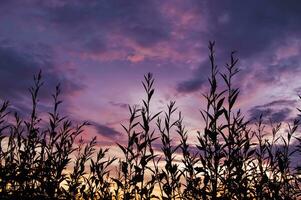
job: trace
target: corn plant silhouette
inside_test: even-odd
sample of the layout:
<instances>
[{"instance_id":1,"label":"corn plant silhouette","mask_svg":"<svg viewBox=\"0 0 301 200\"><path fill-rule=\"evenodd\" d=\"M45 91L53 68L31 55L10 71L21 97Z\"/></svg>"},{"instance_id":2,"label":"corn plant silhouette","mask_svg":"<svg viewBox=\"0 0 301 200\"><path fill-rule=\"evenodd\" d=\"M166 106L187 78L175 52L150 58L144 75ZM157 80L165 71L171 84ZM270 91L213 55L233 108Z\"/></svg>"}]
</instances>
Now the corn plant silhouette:
<instances>
[{"instance_id":1,"label":"corn plant silhouette","mask_svg":"<svg viewBox=\"0 0 301 200\"><path fill-rule=\"evenodd\" d=\"M153 112L152 107L153 97L155 93L154 84L154 79L151 73L145 75L142 84L146 96L139 106L129 106L129 117L128 122L122 125L127 141L123 144L116 144L122 153L121 157L110 158L107 153L110 149L98 148L96 137L87 142L81 138L81 134L88 123L74 124L71 119L61 114L60 109L62 102L60 98L61 88L57 86L53 95L53 109L48 114L48 121L42 120L39 110L39 93L43 85L41 72L34 76L33 86L29 90L32 101L32 108L28 118L21 118L19 114L10 112L10 102L4 101L0 107L0 199L111 199L122 200L135 199L139 200L158 199L168 200L183 199L187 200L200 199L212 200L223 199L234 199L241 200L256 199L261 200L296 199L300 198L300 179L299 174L301 166L295 166L292 162L293 157L301 154L301 138L297 137L299 122L298 118L288 124L281 124L267 123L262 115L256 122L248 121L237 106L240 89L233 86L239 70L237 66L238 61L233 51L230 55L230 60L221 71L217 66L215 58L214 42L209 42L209 54L210 68L208 92L202 95L206 102L200 112L205 127L198 130L197 145L190 144L189 131L185 127L182 114L178 109L175 101L170 101L165 111ZM115 166L118 173L112 173Z\"/></svg>"}]
</instances>

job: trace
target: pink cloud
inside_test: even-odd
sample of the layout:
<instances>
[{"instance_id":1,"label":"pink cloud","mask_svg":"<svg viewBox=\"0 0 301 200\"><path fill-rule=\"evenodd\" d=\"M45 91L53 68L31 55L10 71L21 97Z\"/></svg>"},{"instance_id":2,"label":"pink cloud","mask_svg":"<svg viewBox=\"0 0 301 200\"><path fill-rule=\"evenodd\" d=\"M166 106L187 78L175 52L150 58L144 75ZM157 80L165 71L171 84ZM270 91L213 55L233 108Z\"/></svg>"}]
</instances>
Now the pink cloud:
<instances>
[{"instance_id":1,"label":"pink cloud","mask_svg":"<svg viewBox=\"0 0 301 200\"><path fill-rule=\"evenodd\" d=\"M133 63L138 63L144 60L145 58L145 56L144 55L134 54L135 55L130 55L127 57L127 61L128 60Z\"/></svg>"},{"instance_id":2,"label":"pink cloud","mask_svg":"<svg viewBox=\"0 0 301 200\"><path fill-rule=\"evenodd\" d=\"M300 44L301 42L298 40L291 40L288 42L283 46L278 47L275 53L277 61L290 58L290 57L297 56L300 52Z\"/></svg>"}]
</instances>

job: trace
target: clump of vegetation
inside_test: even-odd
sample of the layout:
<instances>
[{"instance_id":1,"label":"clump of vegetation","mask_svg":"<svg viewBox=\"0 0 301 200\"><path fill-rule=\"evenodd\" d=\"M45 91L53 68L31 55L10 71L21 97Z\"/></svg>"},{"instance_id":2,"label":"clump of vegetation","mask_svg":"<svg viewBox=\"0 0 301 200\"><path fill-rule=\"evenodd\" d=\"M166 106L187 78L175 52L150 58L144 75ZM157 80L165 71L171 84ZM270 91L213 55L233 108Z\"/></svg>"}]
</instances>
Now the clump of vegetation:
<instances>
[{"instance_id":1,"label":"clump of vegetation","mask_svg":"<svg viewBox=\"0 0 301 200\"><path fill-rule=\"evenodd\" d=\"M203 129L198 131L197 145L189 144L188 133L183 122L183 116L178 110L174 101L169 102L166 111L153 113L151 107L154 91L154 79L151 73L144 76L143 87L145 91L146 97L140 106L129 107L129 123L122 126L127 137L127 144L118 144L123 156L119 158L111 158L107 156L108 149L101 148L97 150L95 138L86 143L79 137L88 123L86 122L75 126L67 117L61 115L59 109L61 105L60 94L60 87L57 85L53 98L53 111L48 114L48 124L41 123L40 114L37 110L39 92L42 86L41 73L34 77L34 85L30 89L32 108L29 120L23 119L16 113L9 113L9 102L3 102L0 109L0 199L137 199L141 200L154 199L172 200L177 199L236 199L240 200L255 199L261 200L274 199L298 199L300 195L300 180L299 175L300 167L291 165L292 155L301 153L301 139L295 136L300 122L297 119L287 125L285 137L280 131L282 124L273 124L269 126L260 117L255 125L246 120L241 111L236 106L240 89L233 87L234 78L239 72L237 66L238 60L232 52L229 63L225 66L225 73L221 73L215 63L214 42L209 42L209 56L211 71L209 78L209 90L204 95L206 103L200 113L203 119L204 125ZM118 165L116 176L111 173L113 165Z\"/></svg>"}]
</instances>

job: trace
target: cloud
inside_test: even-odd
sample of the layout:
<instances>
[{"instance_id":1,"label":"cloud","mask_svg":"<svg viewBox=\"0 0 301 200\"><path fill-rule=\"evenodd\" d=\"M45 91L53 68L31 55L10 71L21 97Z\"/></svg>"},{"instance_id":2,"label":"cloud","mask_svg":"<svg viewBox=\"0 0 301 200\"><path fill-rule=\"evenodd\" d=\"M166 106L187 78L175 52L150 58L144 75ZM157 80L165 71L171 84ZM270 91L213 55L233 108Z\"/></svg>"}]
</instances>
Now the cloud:
<instances>
[{"instance_id":1,"label":"cloud","mask_svg":"<svg viewBox=\"0 0 301 200\"><path fill-rule=\"evenodd\" d=\"M62 39L66 42L60 45L69 50L67 51L79 55L83 58L107 62L124 60L135 64L149 61L151 59L155 61L159 60L161 61L184 62L195 63L195 60L199 60L199 54L200 46L199 42L195 42L196 37L194 32L190 32L189 29L194 27L193 23L198 23L202 19L193 8L190 4L185 10L185 4L177 2L175 5L171 2L166 2L163 6L161 1L153 0L142 1L134 0L125 2L120 0L104 1L92 1L87 2L77 1L67 1L58 4L47 3L35 5L36 9L40 10L39 18L43 24L47 24L47 28L55 35L59 34ZM175 13L175 17L171 18L168 11L173 7L181 8Z\"/></svg>"},{"instance_id":2,"label":"cloud","mask_svg":"<svg viewBox=\"0 0 301 200\"><path fill-rule=\"evenodd\" d=\"M271 108L264 109L254 108L250 110L249 109L250 117L253 120L258 120L261 114L263 116L263 120L265 121L269 121L270 120L274 123L278 123L286 121L289 117L292 110L288 108L278 109L280 110L275 110Z\"/></svg>"},{"instance_id":3,"label":"cloud","mask_svg":"<svg viewBox=\"0 0 301 200\"><path fill-rule=\"evenodd\" d=\"M296 87L294 90L294 91L297 95L301 95L301 87Z\"/></svg>"},{"instance_id":4,"label":"cloud","mask_svg":"<svg viewBox=\"0 0 301 200\"><path fill-rule=\"evenodd\" d=\"M189 92L193 92L201 88L205 82L206 81L200 78L198 79L186 80L182 82L180 82L177 86L177 91L180 92L188 93Z\"/></svg>"},{"instance_id":5,"label":"cloud","mask_svg":"<svg viewBox=\"0 0 301 200\"><path fill-rule=\"evenodd\" d=\"M33 76L37 74L42 69L42 82L44 83L39 94L39 99L43 101L41 103L41 108L46 109L52 94L54 93L56 84L61 83L61 88L63 92L61 98L67 97L80 90L84 87L81 83L73 81L66 77L65 74L56 72L51 53L45 53L45 49L41 48L24 50L11 44L9 45L4 45L0 43L0 72L1 76L0 83L0 98L3 100L9 100L16 110L28 110L31 106L31 102L27 100L31 97L27 89L33 85ZM50 52L47 48L46 52ZM35 54L38 50L39 54Z\"/></svg>"},{"instance_id":6,"label":"cloud","mask_svg":"<svg viewBox=\"0 0 301 200\"><path fill-rule=\"evenodd\" d=\"M134 63L138 63L144 60L145 58L145 56L144 55L134 54L135 55L130 55L126 58L131 62Z\"/></svg>"},{"instance_id":7,"label":"cloud","mask_svg":"<svg viewBox=\"0 0 301 200\"><path fill-rule=\"evenodd\" d=\"M256 106L258 107L265 108L263 107L279 106L296 106L294 105L298 102L296 100L292 100L280 99L281 100L276 100L265 104L260 106Z\"/></svg>"},{"instance_id":8,"label":"cloud","mask_svg":"<svg viewBox=\"0 0 301 200\"><path fill-rule=\"evenodd\" d=\"M109 34L118 32L133 39L138 43L144 46L151 46L160 41L167 39L169 36L169 25L157 8L158 4L154 1L144 1L132 0L127 2L115 0L109 1L91 1L87 2L77 1L68 1L63 4L54 6L49 4L43 5L46 13L44 16L60 30L71 35L73 39L86 41L91 44L93 40L100 42L105 41L106 35Z\"/></svg>"},{"instance_id":9,"label":"cloud","mask_svg":"<svg viewBox=\"0 0 301 200\"><path fill-rule=\"evenodd\" d=\"M200 67L194 70L193 77L190 79L182 81L177 84L176 88L178 92L186 93L198 91L200 89L206 84L207 84L209 73L210 75L210 65L209 61L206 60L205 62L201 63Z\"/></svg>"},{"instance_id":10,"label":"cloud","mask_svg":"<svg viewBox=\"0 0 301 200\"><path fill-rule=\"evenodd\" d=\"M278 39L282 39L290 34L289 36L298 35L301 30L300 26L298 25L301 17L299 2L294 0L285 2L279 0L275 1L259 1L261 0L245 2L234 0L227 1L219 2L211 1L207 1L206 6L208 10L208 19L210 22L209 28L207 35L212 36L218 40L217 42L225 48L231 48L229 49L239 50L242 57L249 57L255 54L260 53L270 47ZM227 14L228 18L227 23L219 23L219 17Z\"/></svg>"},{"instance_id":11,"label":"cloud","mask_svg":"<svg viewBox=\"0 0 301 200\"><path fill-rule=\"evenodd\" d=\"M250 120L258 120L261 115L262 115L264 121L268 121L270 120L275 123L278 123L290 120L291 118L292 111L292 107L294 107L297 102L296 100L277 100L261 105L255 106L248 110Z\"/></svg>"},{"instance_id":12,"label":"cloud","mask_svg":"<svg viewBox=\"0 0 301 200\"><path fill-rule=\"evenodd\" d=\"M109 103L110 105L124 109L127 109L129 105L125 103L121 103L112 101L109 101Z\"/></svg>"},{"instance_id":13,"label":"cloud","mask_svg":"<svg viewBox=\"0 0 301 200\"><path fill-rule=\"evenodd\" d=\"M114 138L121 135L120 132L116 131L115 129L103 124L98 123L94 122L92 124L96 129L98 133L99 134L106 137L110 138Z\"/></svg>"},{"instance_id":14,"label":"cloud","mask_svg":"<svg viewBox=\"0 0 301 200\"><path fill-rule=\"evenodd\" d=\"M207 21L207 29L201 33L203 40L216 40L217 44L217 59L224 62L218 62L219 67L228 60L229 53L234 50L239 50L238 57L242 60L245 65L240 75L244 81L244 77L253 74L253 79L267 83L278 81L279 73L284 71L293 73L300 65L300 58L292 59L290 56L295 54L296 49L291 49L288 56L279 56L279 47L289 45L286 42L293 38L300 39L301 28L298 23L301 19L301 12L299 2L293 0L288 2L278 1L253 1L245 2L234 0L230 0L221 2L213 1L208 1L200 3L197 1L191 1L200 8L200 12L204 11ZM198 69L194 71L191 78L178 83L177 87L179 92L194 92L201 88L204 80L206 80L206 73L201 72L207 69L204 65L200 65ZM252 67L258 62L262 63L262 68ZM272 64L275 56L282 60Z\"/></svg>"}]
</instances>

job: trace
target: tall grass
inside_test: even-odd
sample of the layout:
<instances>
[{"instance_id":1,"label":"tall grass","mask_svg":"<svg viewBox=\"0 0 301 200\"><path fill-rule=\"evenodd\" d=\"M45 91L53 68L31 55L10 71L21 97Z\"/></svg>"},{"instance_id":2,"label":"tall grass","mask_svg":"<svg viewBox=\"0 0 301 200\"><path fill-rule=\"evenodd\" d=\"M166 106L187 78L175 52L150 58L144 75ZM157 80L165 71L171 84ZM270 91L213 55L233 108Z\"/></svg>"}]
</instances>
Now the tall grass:
<instances>
[{"instance_id":1,"label":"tall grass","mask_svg":"<svg viewBox=\"0 0 301 200\"><path fill-rule=\"evenodd\" d=\"M216 66L214 47L214 42L209 42L209 57L211 72L209 76L209 90L202 95L206 102L199 111L205 126L198 131L197 144L189 144L189 133L183 122L183 116L176 106L176 102L172 101L168 103L166 109L154 114L152 110L153 96L155 92L153 74L146 74L142 83L146 96L142 101L140 106L129 107L129 116L128 123L122 124L127 141L125 144L116 144L122 153L121 157L110 158L107 154L109 149L97 148L96 137L86 143L81 137L81 133L89 123L75 124L67 117L60 114L60 107L62 102L60 98L60 86L57 86L53 96L53 110L48 113L48 123L44 123L38 110L38 100L39 92L43 84L41 73L34 77L34 82L29 91L32 99L32 108L28 119L22 119L19 114L9 112L9 103L5 101L0 107L0 199L137 199L141 200L154 199L172 200L177 199L236 199L241 200L246 199L298 199L300 195L300 180L299 175L300 167L292 164L292 157L301 154L301 139L296 136L299 124L297 119L287 124L266 124L261 116L255 124L248 121L237 106L239 91L233 84L239 71L237 67L238 60L234 53L230 53L230 60L222 71ZM113 167L117 165L117 173L113 173ZM285 126L285 135L282 129Z\"/></svg>"}]
</instances>

